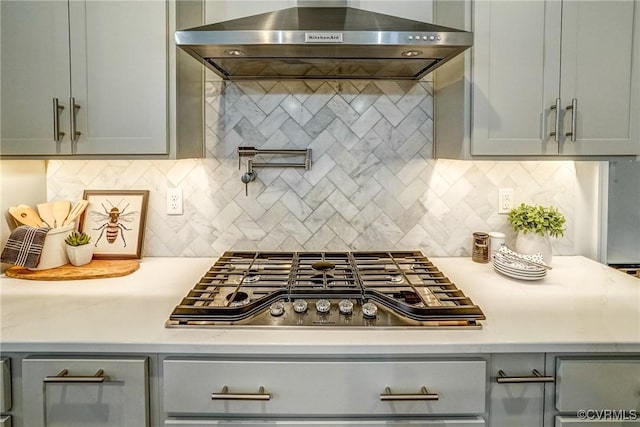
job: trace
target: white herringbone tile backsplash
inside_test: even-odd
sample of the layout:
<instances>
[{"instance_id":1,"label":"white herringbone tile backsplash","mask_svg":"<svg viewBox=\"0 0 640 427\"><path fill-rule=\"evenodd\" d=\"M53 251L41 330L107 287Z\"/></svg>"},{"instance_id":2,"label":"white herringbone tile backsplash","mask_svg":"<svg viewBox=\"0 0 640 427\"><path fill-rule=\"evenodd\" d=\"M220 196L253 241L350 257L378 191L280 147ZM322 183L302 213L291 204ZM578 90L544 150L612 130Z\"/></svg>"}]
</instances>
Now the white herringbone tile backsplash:
<instances>
[{"instance_id":1,"label":"white herringbone tile backsplash","mask_svg":"<svg viewBox=\"0 0 640 427\"><path fill-rule=\"evenodd\" d=\"M144 256L217 256L226 250L365 250L422 249L427 256L469 256L472 231L505 231L509 241L513 236L506 222L506 216L497 214L497 188L514 188L515 202L554 204L566 215L568 230L563 239L553 239L555 253L574 254L574 192L577 186L573 162L457 161L432 159L432 90L429 82L312 81L232 83L208 82L206 95L207 135L207 159L110 161L50 160L47 167L48 200L80 199L84 189L150 189ZM313 168L308 171L293 169L259 169L257 181L249 184L249 196L239 178L244 170L238 170L237 146L264 148L313 148ZM183 188L184 216L165 215L165 191L171 187Z\"/></svg>"}]
</instances>

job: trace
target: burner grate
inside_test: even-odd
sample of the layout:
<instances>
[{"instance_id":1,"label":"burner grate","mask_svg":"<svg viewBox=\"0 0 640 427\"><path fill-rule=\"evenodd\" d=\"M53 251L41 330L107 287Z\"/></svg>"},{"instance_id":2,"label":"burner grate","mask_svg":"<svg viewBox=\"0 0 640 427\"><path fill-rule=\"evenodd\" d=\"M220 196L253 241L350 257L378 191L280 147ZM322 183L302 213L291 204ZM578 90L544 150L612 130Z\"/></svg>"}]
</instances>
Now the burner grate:
<instances>
[{"instance_id":1,"label":"burner grate","mask_svg":"<svg viewBox=\"0 0 640 427\"><path fill-rule=\"evenodd\" d=\"M376 326L412 325L424 326L435 323L476 325L477 321L485 318L481 310L419 251L392 251L388 252L227 252L219 258L174 310L167 325L175 323L180 325L253 324L274 324L274 318L267 315L270 305L278 301L292 304L296 300L304 299L314 303L318 300L330 299L336 302L345 299L356 303L354 312L359 313L361 304L374 301L384 310L377 318ZM332 325L324 319L306 320L312 324ZM291 322L286 314L279 317L278 322ZM341 323L351 323L351 316L346 316ZM306 313L295 320L299 322L311 314Z\"/></svg>"}]
</instances>

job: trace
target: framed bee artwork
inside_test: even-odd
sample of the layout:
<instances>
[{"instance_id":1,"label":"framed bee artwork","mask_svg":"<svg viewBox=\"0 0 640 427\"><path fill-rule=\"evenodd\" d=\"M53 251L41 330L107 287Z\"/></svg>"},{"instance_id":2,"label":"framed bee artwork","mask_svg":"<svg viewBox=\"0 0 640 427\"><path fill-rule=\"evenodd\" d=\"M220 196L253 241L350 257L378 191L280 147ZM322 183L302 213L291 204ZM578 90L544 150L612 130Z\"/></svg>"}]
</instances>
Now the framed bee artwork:
<instances>
[{"instance_id":1,"label":"framed bee artwork","mask_svg":"<svg viewBox=\"0 0 640 427\"><path fill-rule=\"evenodd\" d=\"M89 202L79 222L79 231L86 233L91 237L90 244L94 245L94 259L140 259L142 254L149 190L84 190L83 199Z\"/></svg>"}]
</instances>

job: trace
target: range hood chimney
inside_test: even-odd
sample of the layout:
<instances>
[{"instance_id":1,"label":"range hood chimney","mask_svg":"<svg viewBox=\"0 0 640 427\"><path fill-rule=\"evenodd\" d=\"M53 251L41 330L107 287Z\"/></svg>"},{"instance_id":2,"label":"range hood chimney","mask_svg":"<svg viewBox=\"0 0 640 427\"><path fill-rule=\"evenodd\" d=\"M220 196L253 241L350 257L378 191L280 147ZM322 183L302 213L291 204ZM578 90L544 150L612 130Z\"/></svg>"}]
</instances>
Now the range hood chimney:
<instances>
[{"instance_id":1,"label":"range hood chimney","mask_svg":"<svg viewBox=\"0 0 640 427\"><path fill-rule=\"evenodd\" d=\"M473 35L469 32L349 7L346 1L318 0L300 0L299 6L180 31L175 34L176 44L225 80L352 79L417 80L472 46Z\"/></svg>"}]
</instances>

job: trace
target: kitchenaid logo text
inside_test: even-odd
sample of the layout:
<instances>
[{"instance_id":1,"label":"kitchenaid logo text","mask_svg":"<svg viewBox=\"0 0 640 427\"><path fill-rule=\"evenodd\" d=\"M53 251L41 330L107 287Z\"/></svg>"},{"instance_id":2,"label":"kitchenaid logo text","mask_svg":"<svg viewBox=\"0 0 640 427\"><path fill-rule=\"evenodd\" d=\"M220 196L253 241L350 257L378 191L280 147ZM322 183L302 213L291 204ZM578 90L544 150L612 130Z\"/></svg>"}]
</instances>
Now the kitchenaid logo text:
<instances>
[{"instance_id":1,"label":"kitchenaid logo text","mask_svg":"<svg viewBox=\"0 0 640 427\"><path fill-rule=\"evenodd\" d=\"M305 42L310 43L343 43L343 33L305 33Z\"/></svg>"}]
</instances>

